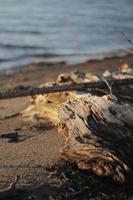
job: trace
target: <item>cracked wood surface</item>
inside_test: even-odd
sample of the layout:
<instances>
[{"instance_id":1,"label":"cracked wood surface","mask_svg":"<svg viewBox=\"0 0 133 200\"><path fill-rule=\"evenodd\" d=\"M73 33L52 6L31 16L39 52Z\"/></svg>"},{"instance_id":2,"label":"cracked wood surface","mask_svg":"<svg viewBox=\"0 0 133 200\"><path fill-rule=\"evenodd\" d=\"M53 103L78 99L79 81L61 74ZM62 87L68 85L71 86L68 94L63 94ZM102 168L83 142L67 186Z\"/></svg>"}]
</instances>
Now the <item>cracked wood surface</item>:
<instances>
[{"instance_id":1,"label":"cracked wood surface","mask_svg":"<svg viewBox=\"0 0 133 200\"><path fill-rule=\"evenodd\" d=\"M83 97L73 100L65 102L59 109L59 113L60 123L59 132L65 136L66 140L65 146L61 151L62 156L67 159L73 162L76 162L79 168L93 170L96 174L104 176L108 176L120 182L125 182L129 176L133 168L133 116L133 109L130 105L122 103L114 96L107 95L100 97L89 95L84 95Z\"/></svg>"}]
</instances>

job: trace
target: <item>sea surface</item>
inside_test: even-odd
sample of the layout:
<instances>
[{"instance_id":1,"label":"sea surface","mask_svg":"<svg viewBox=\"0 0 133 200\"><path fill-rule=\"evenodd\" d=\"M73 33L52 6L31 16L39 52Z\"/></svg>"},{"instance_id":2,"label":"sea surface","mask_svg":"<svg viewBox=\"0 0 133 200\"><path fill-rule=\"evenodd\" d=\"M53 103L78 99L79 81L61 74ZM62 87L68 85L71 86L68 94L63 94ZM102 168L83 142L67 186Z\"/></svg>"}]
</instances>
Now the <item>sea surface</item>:
<instances>
[{"instance_id":1,"label":"sea surface","mask_svg":"<svg viewBox=\"0 0 133 200\"><path fill-rule=\"evenodd\" d=\"M133 0L59 0L0 0L0 69L3 69L13 67L17 65L22 65L33 62L44 61L65 61L69 63L76 63L95 58L101 58L107 56L116 55L118 52L122 54L133 48Z\"/></svg>"}]
</instances>

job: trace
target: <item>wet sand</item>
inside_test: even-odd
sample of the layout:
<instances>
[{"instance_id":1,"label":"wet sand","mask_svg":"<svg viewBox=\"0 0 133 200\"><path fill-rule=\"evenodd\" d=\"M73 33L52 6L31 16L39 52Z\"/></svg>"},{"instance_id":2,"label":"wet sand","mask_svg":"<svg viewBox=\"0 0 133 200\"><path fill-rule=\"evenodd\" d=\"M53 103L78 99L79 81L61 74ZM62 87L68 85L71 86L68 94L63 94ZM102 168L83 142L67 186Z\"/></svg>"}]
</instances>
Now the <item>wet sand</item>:
<instances>
[{"instance_id":1,"label":"wet sand","mask_svg":"<svg viewBox=\"0 0 133 200\"><path fill-rule=\"evenodd\" d=\"M6 138L0 138L0 178L1 176L0 183L1 187L8 184L16 174L20 175L20 180L19 184L22 185L36 184L44 181L46 177L46 173L45 169L46 167L55 163L60 159L59 149L63 145L63 141L62 137L58 134L57 127L54 128L49 126L47 127L41 127L34 123L35 122L24 121L21 115L21 111L23 111L30 103L30 97L23 98L19 98L6 100L0 100L0 136L16 131L18 135L17 141ZM49 81L54 81L60 73L68 72L78 70L85 72L96 73L100 73L106 70L114 71L119 69L121 65L127 64L131 67L133 67L133 55L128 55L124 57L117 57L100 60L96 60L88 61L82 64L72 65L68 65L62 62L60 63L47 63L45 62L35 63L23 68L14 69L14 72L11 74L5 74L1 73L0 78L0 90L18 87L23 86L39 86L39 85Z\"/></svg>"}]
</instances>

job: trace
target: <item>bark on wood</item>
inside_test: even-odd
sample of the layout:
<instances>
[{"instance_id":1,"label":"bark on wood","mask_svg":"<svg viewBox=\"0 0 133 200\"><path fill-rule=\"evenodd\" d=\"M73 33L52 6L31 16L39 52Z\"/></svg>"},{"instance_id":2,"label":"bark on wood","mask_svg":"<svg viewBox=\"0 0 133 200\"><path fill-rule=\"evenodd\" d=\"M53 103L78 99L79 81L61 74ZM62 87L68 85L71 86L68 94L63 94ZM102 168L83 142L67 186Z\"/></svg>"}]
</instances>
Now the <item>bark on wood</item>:
<instances>
[{"instance_id":1,"label":"bark on wood","mask_svg":"<svg viewBox=\"0 0 133 200\"><path fill-rule=\"evenodd\" d=\"M116 181L124 182L128 179L128 175L132 172L133 166L133 109L130 105L121 103L115 96L111 96L107 95L102 97L100 97L89 95L85 95L81 98L80 98L66 102L60 107L59 112L60 123L59 132L63 134L66 138L66 142L64 147L61 151L62 156L67 159L73 162L76 162L79 168L92 170L99 175L112 177Z\"/></svg>"},{"instance_id":2,"label":"bark on wood","mask_svg":"<svg viewBox=\"0 0 133 200\"><path fill-rule=\"evenodd\" d=\"M4 91L0 91L0 100L3 99L13 98L20 97L28 96L32 96L40 94L45 94L59 92L67 91L78 90L83 90L89 88L93 88L91 89L98 88L102 88L107 87L105 81L98 81L96 82L89 82L70 84L62 85L58 85L46 87L37 88L37 87L20 88L12 90ZM129 79L111 79L107 80L108 82L108 84L114 85L112 86L124 85L133 84L133 79L131 78Z\"/></svg>"}]
</instances>

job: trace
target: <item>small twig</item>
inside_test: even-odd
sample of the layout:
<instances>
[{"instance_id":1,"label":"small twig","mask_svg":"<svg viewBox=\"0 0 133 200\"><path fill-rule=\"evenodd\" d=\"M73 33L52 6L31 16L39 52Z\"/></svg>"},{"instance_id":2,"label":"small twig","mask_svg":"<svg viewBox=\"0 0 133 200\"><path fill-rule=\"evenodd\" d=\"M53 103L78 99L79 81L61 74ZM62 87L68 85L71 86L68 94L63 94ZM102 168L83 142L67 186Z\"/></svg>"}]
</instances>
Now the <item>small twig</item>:
<instances>
[{"instance_id":1,"label":"small twig","mask_svg":"<svg viewBox=\"0 0 133 200\"><path fill-rule=\"evenodd\" d=\"M132 40L128 38L126 34L123 32L121 32L130 45L133 46L133 44Z\"/></svg>"},{"instance_id":2,"label":"small twig","mask_svg":"<svg viewBox=\"0 0 133 200\"><path fill-rule=\"evenodd\" d=\"M109 89L111 97L112 95L113 97L112 88L112 84L111 86L105 78L104 81Z\"/></svg>"},{"instance_id":3,"label":"small twig","mask_svg":"<svg viewBox=\"0 0 133 200\"><path fill-rule=\"evenodd\" d=\"M19 177L20 176L16 175L13 181L10 185L9 188L11 189L15 188L17 183L18 183L19 179Z\"/></svg>"},{"instance_id":4,"label":"small twig","mask_svg":"<svg viewBox=\"0 0 133 200\"><path fill-rule=\"evenodd\" d=\"M18 132L17 131L13 131L15 132L1 134L0 137L3 138L8 138L12 139L18 137Z\"/></svg>"},{"instance_id":5,"label":"small twig","mask_svg":"<svg viewBox=\"0 0 133 200\"><path fill-rule=\"evenodd\" d=\"M0 118L0 120L4 120L17 117L17 115L18 117L20 113L19 112L15 113L15 114L3 117Z\"/></svg>"},{"instance_id":6,"label":"small twig","mask_svg":"<svg viewBox=\"0 0 133 200\"><path fill-rule=\"evenodd\" d=\"M53 195L57 195L60 191L61 190L57 187L52 186L48 185L50 184L44 183L40 185L35 187L25 188L16 187L17 182L18 184L19 176L15 176L15 178L14 180L6 189L0 190L0 200L11 199L20 199L20 197L23 197L24 200L40 200L40 197L44 195L48 196Z\"/></svg>"},{"instance_id":7,"label":"small twig","mask_svg":"<svg viewBox=\"0 0 133 200\"><path fill-rule=\"evenodd\" d=\"M15 178L13 182L11 183L9 187L5 189L0 191L0 199L5 199L6 198L13 197L17 196L18 192L16 188L16 184L18 183L19 177L20 176L15 176Z\"/></svg>"},{"instance_id":8,"label":"small twig","mask_svg":"<svg viewBox=\"0 0 133 200\"><path fill-rule=\"evenodd\" d=\"M119 43L115 42L112 41L112 43L116 45L118 47L126 52L131 54L132 55L133 55L133 51L128 48L126 48L120 45Z\"/></svg>"}]
</instances>

